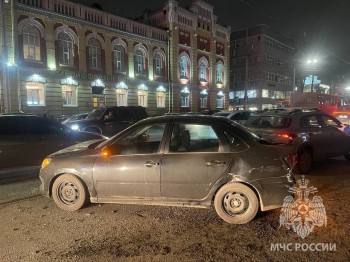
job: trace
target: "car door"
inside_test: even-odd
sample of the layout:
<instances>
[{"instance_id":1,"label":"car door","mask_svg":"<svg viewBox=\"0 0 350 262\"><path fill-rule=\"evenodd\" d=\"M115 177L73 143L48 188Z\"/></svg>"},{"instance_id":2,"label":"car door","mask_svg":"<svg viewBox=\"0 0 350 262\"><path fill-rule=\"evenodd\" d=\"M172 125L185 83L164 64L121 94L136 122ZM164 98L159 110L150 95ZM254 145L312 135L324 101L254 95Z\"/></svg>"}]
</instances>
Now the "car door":
<instances>
[{"instance_id":1,"label":"car door","mask_svg":"<svg viewBox=\"0 0 350 262\"><path fill-rule=\"evenodd\" d=\"M314 160L321 159L327 157L329 150L329 141L328 137L324 136L322 125L321 121L318 116L314 114L304 116L300 118L300 133L299 135L301 139L300 143L304 144L308 144L312 146L313 150L313 156Z\"/></svg>"},{"instance_id":2,"label":"car door","mask_svg":"<svg viewBox=\"0 0 350 262\"><path fill-rule=\"evenodd\" d=\"M320 115L321 120L322 124L322 130L324 134L326 140L328 140L329 145L333 145L328 147L328 149L329 157L336 156L344 155L345 153L349 152L350 148L350 137L348 136L343 132L338 129L341 127L341 123L333 117L325 115Z\"/></svg>"},{"instance_id":3,"label":"car door","mask_svg":"<svg viewBox=\"0 0 350 262\"><path fill-rule=\"evenodd\" d=\"M125 134L111 142L105 149L109 153L108 157L102 156L98 156L93 169L93 179L97 193L99 198L138 197L148 198L160 196L160 171L161 155L160 150L165 127L165 123L157 123L147 125L137 126Z\"/></svg>"},{"instance_id":4,"label":"car door","mask_svg":"<svg viewBox=\"0 0 350 262\"><path fill-rule=\"evenodd\" d=\"M199 124L175 122L172 128L172 133L168 148L165 152L162 160L161 173L161 193L162 197L184 199L201 199L207 196L209 191L218 178L223 174L230 164L230 156L224 149L218 135L213 126L209 124Z\"/></svg>"}]
</instances>

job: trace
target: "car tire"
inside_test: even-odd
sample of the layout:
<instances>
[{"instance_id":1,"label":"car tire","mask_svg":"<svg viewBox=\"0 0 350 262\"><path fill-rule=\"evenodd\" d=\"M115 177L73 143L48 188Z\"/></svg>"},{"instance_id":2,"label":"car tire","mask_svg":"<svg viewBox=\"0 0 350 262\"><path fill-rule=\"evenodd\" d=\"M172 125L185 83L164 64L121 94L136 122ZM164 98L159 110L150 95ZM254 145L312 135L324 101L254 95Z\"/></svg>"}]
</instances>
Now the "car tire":
<instances>
[{"instance_id":1,"label":"car tire","mask_svg":"<svg viewBox=\"0 0 350 262\"><path fill-rule=\"evenodd\" d=\"M312 154L310 151L310 150L305 149L301 151L298 153L297 168L297 172L301 174L305 174L309 173L312 167L313 160L312 158Z\"/></svg>"},{"instance_id":2,"label":"car tire","mask_svg":"<svg viewBox=\"0 0 350 262\"><path fill-rule=\"evenodd\" d=\"M81 209L88 201L88 191L86 187L82 182L82 181L75 176L70 174L65 174L58 177L54 182L52 188L52 195L53 199L57 206L64 210L69 211L75 211Z\"/></svg>"},{"instance_id":3,"label":"car tire","mask_svg":"<svg viewBox=\"0 0 350 262\"><path fill-rule=\"evenodd\" d=\"M217 192L215 196L214 202L214 206L217 213L223 220L231 224L243 224L247 223L253 219L256 215L258 211L259 206L259 202L257 197L254 191L247 186L241 183L231 182L221 187Z\"/></svg>"}]
</instances>

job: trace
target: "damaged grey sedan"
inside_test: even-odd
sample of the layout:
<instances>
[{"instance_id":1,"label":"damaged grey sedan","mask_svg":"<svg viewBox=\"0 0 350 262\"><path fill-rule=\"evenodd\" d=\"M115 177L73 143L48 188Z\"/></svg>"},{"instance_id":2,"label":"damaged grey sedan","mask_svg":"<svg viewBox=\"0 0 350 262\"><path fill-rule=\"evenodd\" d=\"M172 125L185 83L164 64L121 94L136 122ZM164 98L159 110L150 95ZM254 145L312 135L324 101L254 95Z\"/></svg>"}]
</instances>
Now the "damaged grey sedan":
<instances>
[{"instance_id":1,"label":"damaged grey sedan","mask_svg":"<svg viewBox=\"0 0 350 262\"><path fill-rule=\"evenodd\" d=\"M207 116L195 116L167 115L169 116L154 117L142 120L106 141L89 141L62 150L48 156L43 162L40 173L41 185L40 190L45 196L52 197L57 206L66 211L76 211L89 203L110 203L178 206L205 208L214 207L218 215L228 223L241 224L251 221L256 215L259 209L263 211L281 207L284 199L289 194L288 189L294 185L291 163L290 146L270 145L259 137L248 131L242 126L226 118Z\"/></svg>"}]
</instances>

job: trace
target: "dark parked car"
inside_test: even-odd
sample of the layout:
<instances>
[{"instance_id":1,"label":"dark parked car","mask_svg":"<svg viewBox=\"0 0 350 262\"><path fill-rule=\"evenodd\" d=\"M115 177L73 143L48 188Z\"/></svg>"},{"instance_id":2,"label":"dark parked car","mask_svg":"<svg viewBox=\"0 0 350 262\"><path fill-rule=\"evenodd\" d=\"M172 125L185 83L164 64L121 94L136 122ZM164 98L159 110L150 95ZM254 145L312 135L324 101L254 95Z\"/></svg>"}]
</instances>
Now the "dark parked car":
<instances>
[{"instance_id":1,"label":"dark parked car","mask_svg":"<svg viewBox=\"0 0 350 262\"><path fill-rule=\"evenodd\" d=\"M272 146L248 131L242 126L227 119L209 116L173 116L150 117L137 123L105 142L97 144L93 142L74 146L52 154L44 160L40 173L41 191L44 195L52 197L57 205L64 210L73 211L80 209L89 201L96 203L115 203L146 204L197 207L209 207L213 205L221 218L230 223L244 224L254 218L259 208L263 211L279 207L283 204L284 197L288 195L288 187L293 186L294 178L287 162L290 146Z\"/></svg>"},{"instance_id":2,"label":"dark parked car","mask_svg":"<svg viewBox=\"0 0 350 262\"><path fill-rule=\"evenodd\" d=\"M113 107L94 109L85 119L72 121L67 121L65 124L70 127L74 130L78 130L92 132L102 134L110 137L114 135L128 127L134 123L140 120L144 119L148 117L146 111L144 107L136 106L130 106L126 107L120 106L113 106Z\"/></svg>"},{"instance_id":3,"label":"dark parked car","mask_svg":"<svg viewBox=\"0 0 350 262\"><path fill-rule=\"evenodd\" d=\"M68 122L72 122L74 121L86 119L86 117L91 113L81 113L79 114L75 114L68 117L68 118L61 122L63 124L67 124Z\"/></svg>"},{"instance_id":4,"label":"dark parked car","mask_svg":"<svg viewBox=\"0 0 350 262\"><path fill-rule=\"evenodd\" d=\"M104 137L97 134L82 132L76 132L67 127L52 120L46 118L33 115L15 114L8 114L6 115L0 115L0 170L3 171L12 168L35 166L40 166L44 157L56 151L81 142L93 139L103 140Z\"/></svg>"},{"instance_id":5,"label":"dark parked car","mask_svg":"<svg viewBox=\"0 0 350 262\"><path fill-rule=\"evenodd\" d=\"M311 170L313 162L344 155L350 161L350 137L340 130L343 129L342 123L334 117L322 111L315 109L286 109L280 110L275 110L262 112L252 116L243 124L252 131L270 142L289 144L293 146L298 156L297 163L297 167L300 173L307 173Z\"/></svg>"}]
</instances>

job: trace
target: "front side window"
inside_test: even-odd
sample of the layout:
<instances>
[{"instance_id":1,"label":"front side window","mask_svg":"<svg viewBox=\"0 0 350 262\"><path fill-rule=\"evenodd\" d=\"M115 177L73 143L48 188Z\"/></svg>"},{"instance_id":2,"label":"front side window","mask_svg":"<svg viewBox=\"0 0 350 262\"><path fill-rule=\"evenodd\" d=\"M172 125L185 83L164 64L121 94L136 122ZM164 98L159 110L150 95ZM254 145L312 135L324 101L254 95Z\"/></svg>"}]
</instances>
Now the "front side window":
<instances>
[{"instance_id":1,"label":"front side window","mask_svg":"<svg viewBox=\"0 0 350 262\"><path fill-rule=\"evenodd\" d=\"M157 108L165 108L165 93L163 92L156 92L157 104Z\"/></svg>"},{"instance_id":2,"label":"front side window","mask_svg":"<svg viewBox=\"0 0 350 262\"><path fill-rule=\"evenodd\" d=\"M336 127L336 128L340 127L341 124L337 122L335 121L337 120L335 120L330 117L324 115L322 116L321 116L323 123L324 121L324 126L329 127Z\"/></svg>"},{"instance_id":3,"label":"front side window","mask_svg":"<svg viewBox=\"0 0 350 262\"><path fill-rule=\"evenodd\" d=\"M73 65L73 42L70 36L66 33L61 33L58 35L59 55L59 63L65 65Z\"/></svg>"},{"instance_id":4,"label":"front side window","mask_svg":"<svg viewBox=\"0 0 350 262\"><path fill-rule=\"evenodd\" d=\"M32 26L26 26L23 30L23 47L24 59L29 60L37 61L41 61L40 46L40 35L39 31L36 27Z\"/></svg>"},{"instance_id":5,"label":"front side window","mask_svg":"<svg viewBox=\"0 0 350 262\"><path fill-rule=\"evenodd\" d=\"M139 90L138 93L138 105L143 107L147 107L147 91L143 90Z\"/></svg>"},{"instance_id":6,"label":"front side window","mask_svg":"<svg viewBox=\"0 0 350 262\"><path fill-rule=\"evenodd\" d=\"M89 42L88 46L89 52L89 62L90 68L99 69L101 69L101 50L100 43L95 39L90 39Z\"/></svg>"},{"instance_id":7,"label":"front side window","mask_svg":"<svg viewBox=\"0 0 350 262\"><path fill-rule=\"evenodd\" d=\"M143 74L144 62L144 56L141 50L137 50L135 54L135 65L136 69L135 67L136 74Z\"/></svg>"},{"instance_id":8,"label":"front side window","mask_svg":"<svg viewBox=\"0 0 350 262\"><path fill-rule=\"evenodd\" d=\"M114 68L116 72L125 72L124 57L124 48L121 46L116 46L113 51L114 59Z\"/></svg>"},{"instance_id":9,"label":"front side window","mask_svg":"<svg viewBox=\"0 0 350 262\"><path fill-rule=\"evenodd\" d=\"M127 89L123 89L119 88L120 89L116 89L117 97L117 105L120 106L127 106Z\"/></svg>"},{"instance_id":10,"label":"front side window","mask_svg":"<svg viewBox=\"0 0 350 262\"><path fill-rule=\"evenodd\" d=\"M77 104L77 87L72 85L63 85L62 87L62 91L63 105L66 106L76 106Z\"/></svg>"},{"instance_id":11,"label":"front side window","mask_svg":"<svg viewBox=\"0 0 350 262\"><path fill-rule=\"evenodd\" d=\"M45 104L44 85L41 83L28 83L26 84L27 94L27 105L30 106L44 106Z\"/></svg>"},{"instance_id":12,"label":"front side window","mask_svg":"<svg viewBox=\"0 0 350 262\"><path fill-rule=\"evenodd\" d=\"M137 129L132 131L119 139L114 143L110 147L114 153L120 155L143 154L154 154L159 152L160 146L162 141L163 135L165 128L165 123L158 123L150 125L138 127Z\"/></svg>"}]
</instances>

